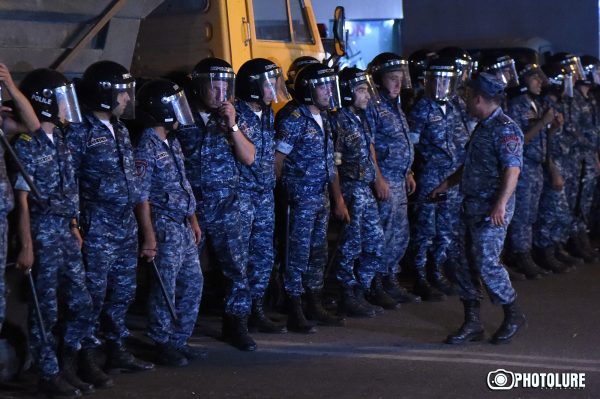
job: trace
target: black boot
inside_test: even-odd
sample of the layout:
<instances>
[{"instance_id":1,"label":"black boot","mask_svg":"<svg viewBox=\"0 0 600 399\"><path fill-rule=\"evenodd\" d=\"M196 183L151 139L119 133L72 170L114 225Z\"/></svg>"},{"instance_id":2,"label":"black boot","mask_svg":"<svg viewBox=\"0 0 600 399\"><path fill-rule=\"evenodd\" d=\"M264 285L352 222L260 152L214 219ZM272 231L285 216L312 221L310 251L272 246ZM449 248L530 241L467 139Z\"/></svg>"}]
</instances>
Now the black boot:
<instances>
[{"instance_id":1,"label":"black boot","mask_svg":"<svg viewBox=\"0 0 600 399\"><path fill-rule=\"evenodd\" d=\"M375 277L373 278L369 292L368 297L369 302L373 304L389 310L398 309L400 306L394 298L393 298L384 290L381 275L380 273L376 273Z\"/></svg>"},{"instance_id":2,"label":"black boot","mask_svg":"<svg viewBox=\"0 0 600 399\"><path fill-rule=\"evenodd\" d=\"M288 298L289 306L289 314L287 322L287 329L290 331L306 334L311 334L318 332L314 324L314 323L308 321L305 316L302 307L302 302L300 296L292 296Z\"/></svg>"},{"instance_id":3,"label":"black boot","mask_svg":"<svg viewBox=\"0 0 600 399\"><path fill-rule=\"evenodd\" d=\"M456 295L456 291L454 285L449 281L446 278L439 270L435 275L432 284L436 289L445 295L449 296Z\"/></svg>"},{"instance_id":4,"label":"black boot","mask_svg":"<svg viewBox=\"0 0 600 399\"><path fill-rule=\"evenodd\" d=\"M89 348L80 350L79 361L79 372L82 380L89 383L93 384L95 388L108 388L113 386L114 384L113 380L101 370L97 363L94 349Z\"/></svg>"},{"instance_id":5,"label":"black boot","mask_svg":"<svg viewBox=\"0 0 600 399\"><path fill-rule=\"evenodd\" d=\"M591 262L589 263L595 263L600 261L600 255L596 250L591 244L589 237L586 231L583 231L579 233L579 239L585 251L589 254Z\"/></svg>"},{"instance_id":6,"label":"black boot","mask_svg":"<svg viewBox=\"0 0 600 399\"><path fill-rule=\"evenodd\" d=\"M276 324L268 318L264 311L263 303L261 299L256 299L252 301L252 306L251 315L248 323L250 328L253 332L255 330L260 332L269 333L279 334L286 333L287 331L286 327Z\"/></svg>"},{"instance_id":7,"label":"black boot","mask_svg":"<svg viewBox=\"0 0 600 399\"><path fill-rule=\"evenodd\" d=\"M584 263L583 259L578 257L572 256L565 250L563 245L559 243L555 247L555 257L560 261L575 268L575 265L579 265Z\"/></svg>"},{"instance_id":8,"label":"black boot","mask_svg":"<svg viewBox=\"0 0 600 399\"><path fill-rule=\"evenodd\" d=\"M355 295L354 288L350 286L351 287L343 287L342 290L340 308L340 313L345 314L350 317L364 317L371 318L376 316L375 310L362 306L357 300Z\"/></svg>"},{"instance_id":9,"label":"black boot","mask_svg":"<svg viewBox=\"0 0 600 399\"><path fill-rule=\"evenodd\" d=\"M188 360L195 360L204 359L208 357L208 352L207 348L195 346L193 347L188 344L184 344L184 345L176 347L176 350L181 354Z\"/></svg>"},{"instance_id":10,"label":"black boot","mask_svg":"<svg viewBox=\"0 0 600 399\"><path fill-rule=\"evenodd\" d=\"M223 317L222 334L223 339L242 351L255 351L257 347L256 343L248 333L248 316L237 316L225 314Z\"/></svg>"},{"instance_id":11,"label":"black boot","mask_svg":"<svg viewBox=\"0 0 600 399\"><path fill-rule=\"evenodd\" d=\"M343 318L334 315L330 313L323 307L322 302L322 290L312 290L308 289L306 294L307 302L307 315L309 319L316 321L318 325L331 326L343 326L344 322Z\"/></svg>"},{"instance_id":12,"label":"black boot","mask_svg":"<svg viewBox=\"0 0 600 399\"><path fill-rule=\"evenodd\" d=\"M51 398L74 398L79 397L82 395L81 391L67 382L59 373L49 378L40 378L38 388L40 392L47 396Z\"/></svg>"},{"instance_id":13,"label":"black boot","mask_svg":"<svg viewBox=\"0 0 600 399\"><path fill-rule=\"evenodd\" d=\"M170 367L183 367L189 365L187 357L174 346L168 343L156 344L157 353L156 351L156 362L159 364Z\"/></svg>"},{"instance_id":14,"label":"black boot","mask_svg":"<svg viewBox=\"0 0 600 399\"><path fill-rule=\"evenodd\" d=\"M61 373L64 380L77 389L79 389L82 393L86 394L94 392L94 386L81 380L77 374L78 352L77 350L71 348L63 347L61 354Z\"/></svg>"},{"instance_id":15,"label":"black boot","mask_svg":"<svg viewBox=\"0 0 600 399\"><path fill-rule=\"evenodd\" d=\"M399 303L420 303L421 299L419 296L411 294L403 287L399 284L396 276L390 274L383 277L383 286L387 293L395 299Z\"/></svg>"},{"instance_id":16,"label":"black boot","mask_svg":"<svg viewBox=\"0 0 600 399\"><path fill-rule=\"evenodd\" d=\"M526 320L525 316L518 308L514 302L508 305L503 305L503 308L505 317L500 327L494 334L491 341L494 344L500 344L509 343L520 328L526 324Z\"/></svg>"},{"instance_id":17,"label":"black boot","mask_svg":"<svg viewBox=\"0 0 600 399\"><path fill-rule=\"evenodd\" d=\"M519 272L525 275L527 279L532 280L536 280L541 278L543 274L547 274L543 270L537 266L531 257L529 252L523 252L521 253L513 253L511 256L511 263L514 268Z\"/></svg>"},{"instance_id":18,"label":"black boot","mask_svg":"<svg viewBox=\"0 0 600 399\"><path fill-rule=\"evenodd\" d=\"M585 263L594 263L596 260L594 254L589 253L586 249L584 244L581 240L581 237L578 235L572 235L569 239L569 250L571 254L578 258L582 258Z\"/></svg>"},{"instance_id":19,"label":"black boot","mask_svg":"<svg viewBox=\"0 0 600 399\"><path fill-rule=\"evenodd\" d=\"M512 267L505 267L509 275L510 280L513 281L523 281L527 279L525 275L517 271Z\"/></svg>"},{"instance_id":20,"label":"black boot","mask_svg":"<svg viewBox=\"0 0 600 399\"><path fill-rule=\"evenodd\" d=\"M414 290L415 294L419 295L424 301L442 301L446 299L446 297L443 293L439 291L434 287L433 288L425 278L419 277L415 283Z\"/></svg>"},{"instance_id":21,"label":"black boot","mask_svg":"<svg viewBox=\"0 0 600 399\"><path fill-rule=\"evenodd\" d=\"M137 358L122 345L112 341L107 342L108 355L105 369L112 373L113 372L131 372L148 371L154 369L154 364L150 362L147 362Z\"/></svg>"},{"instance_id":22,"label":"black boot","mask_svg":"<svg viewBox=\"0 0 600 399\"><path fill-rule=\"evenodd\" d=\"M446 338L445 343L450 344L460 344L472 341L481 341L484 337L484 330L480 320L480 301L476 300L463 300L464 312L464 322L460 328L456 333L450 335Z\"/></svg>"},{"instance_id":23,"label":"black boot","mask_svg":"<svg viewBox=\"0 0 600 399\"><path fill-rule=\"evenodd\" d=\"M563 263L558 260L555 256L555 250L554 246L550 246L545 248L536 248L534 252L536 256L535 261L539 266L552 272L557 274L560 273L565 273L569 271L569 265Z\"/></svg>"}]
</instances>

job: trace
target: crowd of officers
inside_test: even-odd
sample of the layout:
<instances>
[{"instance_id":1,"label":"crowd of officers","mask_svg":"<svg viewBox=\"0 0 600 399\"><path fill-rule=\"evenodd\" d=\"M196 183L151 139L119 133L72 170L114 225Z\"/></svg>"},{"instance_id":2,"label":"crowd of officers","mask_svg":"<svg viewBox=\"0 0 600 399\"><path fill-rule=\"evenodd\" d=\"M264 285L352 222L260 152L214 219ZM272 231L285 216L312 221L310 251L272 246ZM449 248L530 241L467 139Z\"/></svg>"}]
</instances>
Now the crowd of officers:
<instances>
[{"instance_id":1,"label":"crowd of officers","mask_svg":"<svg viewBox=\"0 0 600 399\"><path fill-rule=\"evenodd\" d=\"M71 397L114 385L106 370L144 371L155 366L134 356L126 347L125 315L135 296L138 257L154 265L158 274L148 294L148 335L156 345L156 363L179 367L206 355L202 349L189 345L204 288L199 254L209 244L225 283L222 325L223 339L243 351L257 349L248 328L268 333L315 333L316 324L342 326L346 317L372 317L401 303L437 300L458 293L465 309L465 323L445 340L453 345L485 337L478 310L484 285L493 303L504 306L505 318L491 342L508 343L525 322L510 280L567 272L577 263L598 261L598 255L589 243L588 229L599 215L592 199L598 194L599 111L593 88L600 84L600 62L593 57L556 53L543 68L534 63L516 64L508 55L477 66L466 52L452 46L435 53L420 50L407 59L389 52L374 57L366 71L350 67L337 71L311 57L299 57L289 68L285 82L280 67L267 59L248 60L236 74L229 63L215 57L201 60L182 83L156 78L138 88L127 69L111 60L91 64L76 85L54 70L40 68L26 75L17 89L7 68L0 63L0 81L12 98L12 108L2 107L4 131L16 133L12 146L25 170L0 168L2 274L6 262L7 214L15 206L19 244L16 265L33 276L41 309L30 306L30 347L40 376L39 389L51 397ZM286 217L278 256L287 306L287 325L280 325L267 318L263 302L275 262L274 239L276 202L284 204ZM325 274L335 275L340 290L336 313L322 306ZM329 260L327 235L330 213L340 220L342 228ZM410 293L397 281L401 263L414 267L414 287ZM136 117L135 147L124 121ZM100 365L97 350L105 347L106 363ZM0 324L4 315L4 289L2 285ZM275 115L271 104L287 102ZM276 183L283 194L274 200Z\"/></svg>"}]
</instances>

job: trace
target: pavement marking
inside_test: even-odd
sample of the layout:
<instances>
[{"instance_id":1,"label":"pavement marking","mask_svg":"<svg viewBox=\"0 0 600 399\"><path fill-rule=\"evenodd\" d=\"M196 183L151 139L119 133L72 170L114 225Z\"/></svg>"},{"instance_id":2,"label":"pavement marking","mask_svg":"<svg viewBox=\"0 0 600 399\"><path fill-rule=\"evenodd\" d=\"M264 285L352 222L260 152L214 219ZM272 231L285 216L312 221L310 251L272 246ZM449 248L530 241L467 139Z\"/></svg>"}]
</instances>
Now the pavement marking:
<instances>
[{"instance_id":1,"label":"pavement marking","mask_svg":"<svg viewBox=\"0 0 600 399\"><path fill-rule=\"evenodd\" d=\"M522 367L537 369L566 370L584 372L595 372L600 373L600 359L566 359L557 357L468 352L424 349L409 349L390 346L364 347L336 346L310 343L302 344L286 342L262 341L257 341L260 352L285 354L294 355L345 357L378 360L403 361L420 361L446 363L464 363L484 365Z\"/></svg>"}]
</instances>

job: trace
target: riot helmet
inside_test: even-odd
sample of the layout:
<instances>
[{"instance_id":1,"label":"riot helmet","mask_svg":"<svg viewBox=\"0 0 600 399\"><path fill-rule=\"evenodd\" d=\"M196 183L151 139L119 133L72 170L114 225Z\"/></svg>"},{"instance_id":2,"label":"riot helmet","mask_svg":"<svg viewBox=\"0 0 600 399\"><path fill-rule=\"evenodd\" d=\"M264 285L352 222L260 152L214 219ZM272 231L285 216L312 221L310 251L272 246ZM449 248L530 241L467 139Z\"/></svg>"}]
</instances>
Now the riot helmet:
<instances>
[{"instance_id":1,"label":"riot helmet","mask_svg":"<svg viewBox=\"0 0 600 399\"><path fill-rule=\"evenodd\" d=\"M574 82L572 73L564 66L556 62L552 62L541 66L548 79L548 83L544 88L544 92L555 96L559 98L564 95L569 97L573 97L574 91Z\"/></svg>"},{"instance_id":2,"label":"riot helmet","mask_svg":"<svg viewBox=\"0 0 600 399\"><path fill-rule=\"evenodd\" d=\"M300 69L309 64L318 64L319 62L317 59L311 56L302 56L295 59L291 64L287 72L287 76L286 85L289 93L293 93L294 85L295 78Z\"/></svg>"},{"instance_id":3,"label":"riot helmet","mask_svg":"<svg viewBox=\"0 0 600 399\"><path fill-rule=\"evenodd\" d=\"M516 71L514 59L507 55L502 56L482 61L482 67L483 71L496 75L505 84L507 88L519 87L519 79Z\"/></svg>"},{"instance_id":4,"label":"riot helmet","mask_svg":"<svg viewBox=\"0 0 600 399\"><path fill-rule=\"evenodd\" d=\"M528 92L534 95L540 95L542 87L548 84L548 79L538 63L523 63L525 64L518 63L517 65L518 69L518 73L520 85L520 91L523 93ZM540 82L538 83L533 79L531 79L535 77Z\"/></svg>"},{"instance_id":5,"label":"riot helmet","mask_svg":"<svg viewBox=\"0 0 600 399\"><path fill-rule=\"evenodd\" d=\"M464 49L457 47L452 46L443 48L437 52L440 57L454 60L455 71L457 78L456 86L459 87L463 86L471 77L474 69L474 63L472 57Z\"/></svg>"},{"instance_id":6,"label":"riot helmet","mask_svg":"<svg viewBox=\"0 0 600 399\"><path fill-rule=\"evenodd\" d=\"M379 97L376 88L371 76L367 72L355 67L348 67L339 72L339 81L342 104L344 107L353 106L360 109L365 109L369 101L379 102Z\"/></svg>"},{"instance_id":7,"label":"riot helmet","mask_svg":"<svg viewBox=\"0 0 600 399\"><path fill-rule=\"evenodd\" d=\"M334 69L321 64L309 64L300 70L296 76L294 86L294 98L300 103L307 105L313 105L322 110L333 110L339 108L341 103L337 74Z\"/></svg>"},{"instance_id":8,"label":"riot helmet","mask_svg":"<svg viewBox=\"0 0 600 399\"><path fill-rule=\"evenodd\" d=\"M554 54L550 59L551 62L556 62L565 67L572 74L574 83L583 81L585 78L585 73L582 66L580 58L576 55L564 52L559 52L561 53Z\"/></svg>"},{"instance_id":9,"label":"riot helmet","mask_svg":"<svg viewBox=\"0 0 600 399\"><path fill-rule=\"evenodd\" d=\"M600 85L600 70L599 72L600 61L596 57L589 55L582 55L580 58L581 64L584 72L584 76L583 83L591 85Z\"/></svg>"},{"instance_id":10,"label":"riot helmet","mask_svg":"<svg viewBox=\"0 0 600 399\"><path fill-rule=\"evenodd\" d=\"M76 92L74 85L62 74L54 70L44 68L34 70L25 76L20 85L20 90L29 100L39 120L53 123L55 125L60 126L66 122L80 123L82 119Z\"/></svg>"},{"instance_id":11,"label":"riot helmet","mask_svg":"<svg viewBox=\"0 0 600 399\"><path fill-rule=\"evenodd\" d=\"M381 89L383 88L383 78L385 74L398 71L402 72L402 76L400 76L400 89L411 89L412 87L409 69L407 60L396 54L390 52L386 52L378 55L369 63L368 70L377 86Z\"/></svg>"},{"instance_id":12,"label":"riot helmet","mask_svg":"<svg viewBox=\"0 0 600 399\"><path fill-rule=\"evenodd\" d=\"M223 102L233 102L235 90L235 80L236 76L231 65L227 62L218 58L206 58L199 62L194 68L191 74L192 85L192 89L196 99L208 109L216 109L220 107Z\"/></svg>"},{"instance_id":13,"label":"riot helmet","mask_svg":"<svg viewBox=\"0 0 600 399\"><path fill-rule=\"evenodd\" d=\"M437 57L438 55L430 50L426 49L422 49L414 52L410 55L408 59L411 82L418 82L422 83L424 79L425 70L426 70L431 60Z\"/></svg>"},{"instance_id":14,"label":"riot helmet","mask_svg":"<svg viewBox=\"0 0 600 399\"><path fill-rule=\"evenodd\" d=\"M177 121L181 126L194 124L194 120L186 97L182 88L170 81L165 79L155 79L144 84L139 90L137 107L142 121L146 127L161 126L171 129Z\"/></svg>"},{"instance_id":15,"label":"riot helmet","mask_svg":"<svg viewBox=\"0 0 600 399\"><path fill-rule=\"evenodd\" d=\"M110 112L118 118L125 119L135 119L135 80L124 66L112 61L99 61L89 66L84 72L81 82L81 95L83 104L90 109L94 111L99 111Z\"/></svg>"},{"instance_id":16,"label":"riot helmet","mask_svg":"<svg viewBox=\"0 0 600 399\"><path fill-rule=\"evenodd\" d=\"M430 63L425 72L424 89L424 93L426 97L432 100L440 102L447 102L455 93L458 75L456 71L455 60L446 58L438 58Z\"/></svg>"},{"instance_id":17,"label":"riot helmet","mask_svg":"<svg viewBox=\"0 0 600 399\"><path fill-rule=\"evenodd\" d=\"M238 84L236 87L236 96L241 99L248 102L262 102L266 105L270 105L273 102L278 103L288 101L290 97L284 82L281 68L271 61L263 58L258 58L247 61L243 64L238 71L237 76Z\"/></svg>"}]
</instances>

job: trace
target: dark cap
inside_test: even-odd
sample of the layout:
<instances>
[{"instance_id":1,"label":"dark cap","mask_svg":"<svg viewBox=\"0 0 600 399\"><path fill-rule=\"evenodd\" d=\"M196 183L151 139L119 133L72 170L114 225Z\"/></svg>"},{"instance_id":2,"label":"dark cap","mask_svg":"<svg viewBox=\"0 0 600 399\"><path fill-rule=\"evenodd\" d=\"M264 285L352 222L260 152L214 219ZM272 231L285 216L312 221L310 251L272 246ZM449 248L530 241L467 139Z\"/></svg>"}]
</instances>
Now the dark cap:
<instances>
[{"instance_id":1,"label":"dark cap","mask_svg":"<svg viewBox=\"0 0 600 399\"><path fill-rule=\"evenodd\" d=\"M486 72L482 72L477 76L478 77L468 82L467 86L473 89L483 93L491 98L495 97L503 93L506 85L503 81L494 75Z\"/></svg>"}]
</instances>

